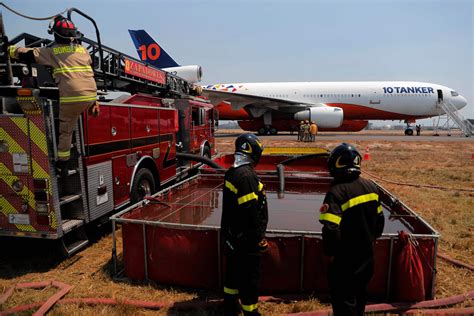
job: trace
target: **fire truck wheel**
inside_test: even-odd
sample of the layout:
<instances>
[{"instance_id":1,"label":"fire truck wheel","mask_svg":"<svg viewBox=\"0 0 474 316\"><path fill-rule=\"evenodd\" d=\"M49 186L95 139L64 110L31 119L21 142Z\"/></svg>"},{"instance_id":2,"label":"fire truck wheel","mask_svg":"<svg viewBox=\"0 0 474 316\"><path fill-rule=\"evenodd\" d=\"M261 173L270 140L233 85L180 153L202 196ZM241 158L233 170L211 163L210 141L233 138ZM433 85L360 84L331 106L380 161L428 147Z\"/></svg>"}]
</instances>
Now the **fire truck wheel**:
<instances>
[{"instance_id":1,"label":"fire truck wheel","mask_svg":"<svg viewBox=\"0 0 474 316\"><path fill-rule=\"evenodd\" d=\"M258 132L257 130L258 135L266 135L267 133L267 129L264 127L262 127L258 129Z\"/></svg>"},{"instance_id":2,"label":"fire truck wheel","mask_svg":"<svg viewBox=\"0 0 474 316\"><path fill-rule=\"evenodd\" d=\"M205 146L203 150L203 156L206 157L210 159L211 157L211 151L209 147L210 146Z\"/></svg>"},{"instance_id":3,"label":"fire truck wheel","mask_svg":"<svg viewBox=\"0 0 474 316\"><path fill-rule=\"evenodd\" d=\"M131 203L135 203L142 200L145 196L149 196L155 193L155 181L153 175L149 169L143 168L139 169L135 176L132 186L131 197Z\"/></svg>"}]
</instances>

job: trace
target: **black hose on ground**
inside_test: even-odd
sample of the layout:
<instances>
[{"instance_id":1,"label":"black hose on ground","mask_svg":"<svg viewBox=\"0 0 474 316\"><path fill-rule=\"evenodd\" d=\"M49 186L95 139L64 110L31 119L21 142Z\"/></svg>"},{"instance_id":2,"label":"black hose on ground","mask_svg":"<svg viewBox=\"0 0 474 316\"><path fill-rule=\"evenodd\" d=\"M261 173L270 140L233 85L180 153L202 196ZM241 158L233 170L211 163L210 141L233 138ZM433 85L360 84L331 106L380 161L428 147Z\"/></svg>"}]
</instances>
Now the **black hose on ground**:
<instances>
[{"instance_id":1,"label":"black hose on ground","mask_svg":"<svg viewBox=\"0 0 474 316\"><path fill-rule=\"evenodd\" d=\"M176 157L180 159L188 160L200 162L209 166L217 170L225 170L225 169L214 161L207 157L202 156L193 154L186 153L182 153L176 152Z\"/></svg>"}]
</instances>

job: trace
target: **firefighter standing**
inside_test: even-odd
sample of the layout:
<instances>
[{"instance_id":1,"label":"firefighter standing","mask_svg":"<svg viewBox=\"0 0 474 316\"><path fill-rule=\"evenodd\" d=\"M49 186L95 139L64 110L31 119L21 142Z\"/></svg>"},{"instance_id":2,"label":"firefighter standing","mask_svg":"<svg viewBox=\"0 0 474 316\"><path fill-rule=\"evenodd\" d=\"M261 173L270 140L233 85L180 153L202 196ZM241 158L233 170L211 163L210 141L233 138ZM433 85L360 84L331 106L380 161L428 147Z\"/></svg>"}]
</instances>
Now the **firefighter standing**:
<instances>
[{"instance_id":1,"label":"firefighter standing","mask_svg":"<svg viewBox=\"0 0 474 316\"><path fill-rule=\"evenodd\" d=\"M299 126L298 141L303 141L304 129L304 121L301 121Z\"/></svg>"},{"instance_id":2,"label":"firefighter standing","mask_svg":"<svg viewBox=\"0 0 474 316\"><path fill-rule=\"evenodd\" d=\"M260 315L258 311L258 285L260 277L261 254L267 250L268 244L264 238L268 220L268 213L266 197L263 186L255 172L254 167L259 161L263 150L263 146L255 135L247 133L239 136L235 142L235 160L233 166L226 172L223 193L223 206L221 224L221 238L226 258L226 269L224 285L224 301L225 315L239 315L242 308L244 315ZM238 301L240 296L241 306Z\"/></svg>"},{"instance_id":3,"label":"firefighter standing","mask_svg":"<svg viewBox=\"0 0 474 316\"><path fill-rule=\"evenodd\" d=\"M303 141L306 142L310 141L310 125L308 120L306 120L304 125L303 126Z\"/></svg>"},{"instance_id":4,"label":"firefighter standing","mask_svg":"<svg viewBox=\"0 0 474 316\"><path fill-rule=\"evenodd\" d=\"M360 169L361 157L358 151L351 145L343 143L331 151L328 161L329 170L334 179L321 207L319 220L323 225L323 245L325 254L333 258L329 268L329 280L331 299L334 315L363 315L366 301L366 288L373 274L374 263L373 252L374 242L382 233L384 225L384 217L381 206L379 189L373 182L360 177Z\"/></svg>"},{"instance_id":5,"label":"firefighter standing","mask_svg":"<svg viewBox=\"0 0 474 316\"><path fill-rule=\"evenodd\" d=\"M315 142L315 138L318 131L318 129L316 123L313 121L311 121L310 129L311 139L312 142Z\"/></svg>"},{"instance_id":6,"label":"firefighter standing","mask_svg":"<svg viewBox=\"0 0 474 316\"><path fill-rule=\"evenodd\" d=\"M12 45L9 49L10 53L10 57L51 67L53 77L59 89L59 122L58 160L56 163L56 167L59 173L63 176L67 175L72 135L78 119L82 112L90 107L94 115L98 115L99 107L97 102L96 104L97 89L92 67L91 66L92 62L88 51L77 42L81 35L73 23L67 19L61 16L56 16L49 28L48 32L54 35L55 43L52 47L30 48L16 48Z\"/></svg>"}]
</instances>

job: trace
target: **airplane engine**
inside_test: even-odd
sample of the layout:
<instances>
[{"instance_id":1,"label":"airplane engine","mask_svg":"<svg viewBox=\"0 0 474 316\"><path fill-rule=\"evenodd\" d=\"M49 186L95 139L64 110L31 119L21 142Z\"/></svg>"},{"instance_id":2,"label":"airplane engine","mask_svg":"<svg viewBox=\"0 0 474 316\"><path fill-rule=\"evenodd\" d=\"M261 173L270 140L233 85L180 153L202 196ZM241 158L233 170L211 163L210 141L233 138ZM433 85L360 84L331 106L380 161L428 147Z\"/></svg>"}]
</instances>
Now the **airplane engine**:
<instances>
[{"instance_id":1,"label":"airplane engine","mask_svg":"<svg viewBox=\"0 0 474 316\"><path fill-rule=\"evenodd\" d=\"M343 109L338 107L321 106L319 107L310 107L303 111L298 112L294 114L294 118L298 121L307 120L314 121L319 127L324 128L335 128L340 127L343 121Z\"/></svg>"},{"instance_id":2,"label":"airplane engine","mask_svg":"<svg viewBox=\"0 0 474 316\"><path fill-rule=\"evenodd\" d=\"M164 70L171 73L176 75L184 79L190 83L196 83L200 81L201 81L202 74L202 70L201 66L197 65L190 65L186 66L182 66L165 68L162 70Z\"/></svg>"}]
</instances>

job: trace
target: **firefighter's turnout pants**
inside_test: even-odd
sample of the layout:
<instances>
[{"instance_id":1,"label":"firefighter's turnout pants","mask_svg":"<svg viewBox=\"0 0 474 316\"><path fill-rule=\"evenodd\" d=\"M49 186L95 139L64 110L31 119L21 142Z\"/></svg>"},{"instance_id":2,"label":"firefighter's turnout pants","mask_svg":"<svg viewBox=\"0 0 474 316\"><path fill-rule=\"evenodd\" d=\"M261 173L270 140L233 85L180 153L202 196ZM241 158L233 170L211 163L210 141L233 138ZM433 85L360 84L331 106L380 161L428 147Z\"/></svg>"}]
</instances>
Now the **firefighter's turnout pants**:
<instances>
[{"instance_id":1,"label":"firefighter's turnout pants","mask_svg":"<svg viewBox=\"0 0 474 316\"><path fill-rule=\"evenodd\" d=\"M242 253L230 254L226 255L226 268L224 288L225 315L238 315L240 308L238 299L240 297L242 308L245 315L258 315L257 309L258 295L258 289L260 277L261 265L261 253Z\"/></svg>"},{"instance_id":2,"label":"firefighter's turnout pants","mask_svg":"<svg viewBox=\"0 0 474 316\"><path fill-rule=\"evenodd\" d=\"M73 131L76 126L78 119L83 111L88 109L91 106L95 104L95 101L90 102L60 104L59 113L59 130L58 153L58 160L68 160L70 157L70 150L72 139L72 135Z\"/></svg>"}]
</instances>

